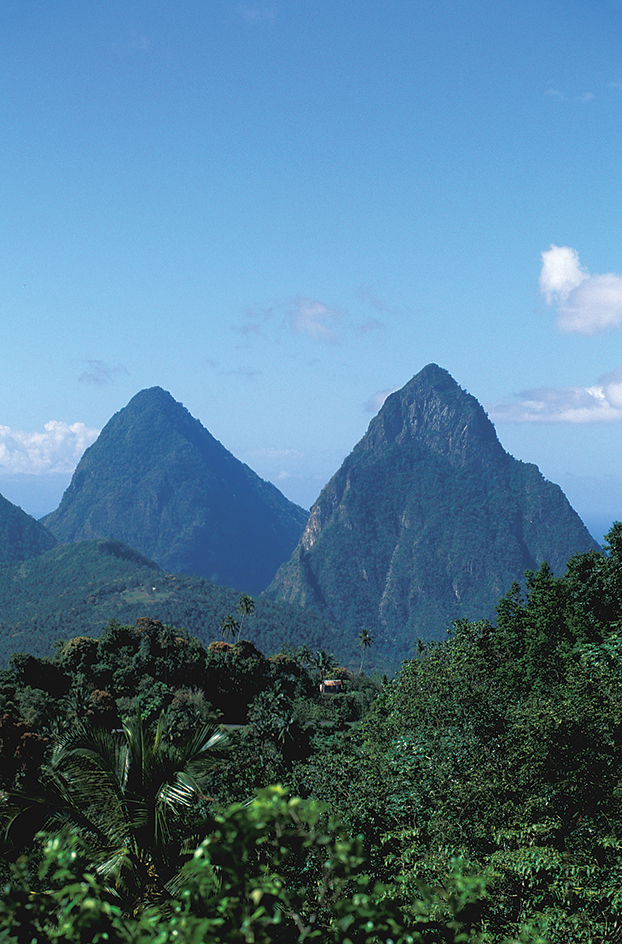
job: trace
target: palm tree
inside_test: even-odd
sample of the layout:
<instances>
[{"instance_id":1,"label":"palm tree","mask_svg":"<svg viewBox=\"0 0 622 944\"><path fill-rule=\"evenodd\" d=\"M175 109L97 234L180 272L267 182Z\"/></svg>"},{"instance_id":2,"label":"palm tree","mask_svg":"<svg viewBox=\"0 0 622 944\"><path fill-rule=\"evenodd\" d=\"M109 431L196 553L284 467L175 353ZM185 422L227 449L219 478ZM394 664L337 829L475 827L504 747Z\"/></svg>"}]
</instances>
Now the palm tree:
<instances>
[{"instance_id":1,"label":"palm tree","mask_svg":"<svg viewBox=\"0 0 622 944\"><path fill-rule=\"evenodd\" d=\"M252 614L255 609L255 604L253 598L246 594L242 594L239 599L238 608L242 614L242 619L239 626L238 639L238 643L241 637L242 628L246 617Z\"/></svg>"},{"instance_id":2,"label":"palm tree","mask_svg":"<svg viewBox=\"0 0 622 944\"><path fill-rule=\"evenodd\" d=\"M364 661L367 649L373 645L374 639L370 632L366 627L359 632L357 637L359 646L362 648L362 653L359 671L359 675L362 674Z\"/></svg>"},{"instance_id":3,"label":"palm tree","mask_svg":"<svg viewBox=\"0 0 622 944\"><path fill-rule=\"evenodd\" d=\"M239 622L230 614L222 619L220 626L224 641L234 639L239 628Z\"/></svg>"},{"instance_id":4,"label":"palm tree","mask_svg":"<svg viewBox=\"0 0 622 944\"><path fill-rule=\"evenodd\" d=\"M303 643L296 648L293 653L295 659L303 666L305 666L313 663L314 657L313 652L308 645Z\"/></svg>"},{"instance_id":5,"label":"palm tree","mask_svg":"<svg viewBox=\"0 0 622 944\"><path fill-rule=\"evenodd\" d=\"M320 681L328 676L329 673L337 667L337 663L335 657L324 650L318 650L313 658L313 663L317 669Z\"/></svg>"},{"instance_id":6,"label":"palm tree","mask_svg":"<svg viewBox=\"0 0 622 944\"><path fill-rule=\"evenodd\" d=\"M209 724L200 725L185 741L172 742L162 713L153 735L148 735L138 714L117 731L83 724L57 738L48 766L42 769L38 796L7 790L1 797L6 840L16 846L38 833L57 834L69 829L81 838L89 858L89 866L122 901L127 914L138 912L150 901L160 900L175 889L184 856L202 837L192 833L207 819L208 805L202 787L226 745L226 736Z\"/></svg>"}]
</instances>

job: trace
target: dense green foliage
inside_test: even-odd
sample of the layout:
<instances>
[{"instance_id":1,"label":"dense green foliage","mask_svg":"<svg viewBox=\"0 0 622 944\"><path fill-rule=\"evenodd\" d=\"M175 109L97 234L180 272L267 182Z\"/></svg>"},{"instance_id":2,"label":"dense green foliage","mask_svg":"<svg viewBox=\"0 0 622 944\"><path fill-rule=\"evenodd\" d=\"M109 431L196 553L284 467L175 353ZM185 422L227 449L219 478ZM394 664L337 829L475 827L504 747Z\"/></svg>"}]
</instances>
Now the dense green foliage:
<instances>
[{"instance_id":1,"label":"dense green foliage","mask_svg":"<svg viewBox=\"0 0 622 944\"><path fill-rule=\"evenodd\" d=\"M56 839L46 844L42 863L34 876L25 860L17 863L0 897L1 940L8 942L32 941L100 944L105 941L204 944L323 942L330 944L428 944L472 941L468 911L480 888L457 872L447 886L447 902L442 905L438 894L422 885L412 906L412 918L404 915L380 882L371 882L365 870L366 858L360 842L339 837L337 822L326 818L322 806L312 801L288 800L278 788L262 791L251 805L235 805L214 818L210 835L199 845L184 869L180 892L163 907L151 906L130 917L113 897L107 894L84 867L77 844ZM45 892L37 888L43 880Z\"/></svg>"},{"instance_id":2,"label":"dense green foliage","mask_svg":"<svg viewBox=\"0 0 622 944\"><path fill-rule=\"evenodd\" d=\"M97 636L111 619L124 623L133 623L139 616L152 615L167 624L183 627L206 644L221 636L220 623L226 615L238 612L239 592L216 585L206 578L165 573L152 561L118 541L100 540L59 546L41 556L19 563L0 565L0 666L16 651L27 651L34 655L51 655L53 644L60 638L82 635ZM304 611L295 606L258 599L253 612L245 617L244 635L265 652L276 652L285 645L307 644L314 649L328 647L357 663L358 655L354 637L350 640L312 611Z\"/></svg>"},{"instance_id":3,"label":"dense green foliage","mask_svg":"<svg viewBox=\"0 0 622 944\"><path fill-rule=\"evenodd\" d=\"M622 846L622 643L618 633L622 607L622 525L616 525L610 534L610 556L590 553L572 559L565 577L554 577L547 565L527 576L525 595L516 584L499 603L496 622L458 622L449 641L425 647L383 691L366 723L360 762L347 770L354 783L343 806L351 829L369 834L379 872L392 875L404 906L420 880L443 882L456 856L485 883L487 894L479 901L479 921L484 941L497 941L529 928L551 943L617 941L622 934L621 852ZM322 795L330 801L330 783L326 781Z\"/></svg>"},{"instance_id":4,"label":"dense green foliage","mask_svg":"<svg viewBox=\"0 0 622 944\"><path fill-rule=\"evenodd\" d=\"M330 654L301 646L266 659L250 642L213 642L207 649L186 633L145 617L130 626L111 623L98 640L87 636L67 640L49 661L18 653L0 678L0 731L5 839L5 890L0 902L5 940L78 940L167 941L327 942L444 944L617 944L622 935L622 524L615 524L605 552L587 552L571 559L562 577L544 565L511 587L498 603L495 620L458 621L445 641L423 644L393 680L373 681L338 668ZM106 784L95 790L90 773L107 744L119 752L141 731L148 758L155 759L160 745L167 764L139 764L146 775L127 806L123 789L106 801ZM94 817L99 803L116 805L137 864L130 882L125 869L101 868L111 857L103 837L72 816L68 804L74 789ZM213 728L219 719L241 723L227 731L227 750L199 769L183 767ZM159 847L155 816L141 814L158 796L172 802L163 818L167 840ZM321 695L317 683L328 672L345 681L342 694ZM49 788L54 771L65 773L65 807ZM230 613L238 624L249 604L240 602ZM361 629L359 640L363 655L371 633ZM245 630L256 615L246 611Z\"/></svg>"},{"instance_id":5,"label":"dense green foliage","mask_svg":"<svg viewBox=\"0 0 622 944\"><path fill-rule=\"evenodd\" d=\"M195 828L202 813L205 819L206 805L202 788L227 737L210 723L198 724L190 737L176 738L171 714L162 713L152 733L147 731L141 715L137 713L124 722L121 729L111 730L106 724L81 722L56 737L48 763L42 767L36 789L8 790L4 792L5 839L12 845L22 845L43 828L48 836L73 834L81 840L89 869L112 891L128 912L136 912L149 901L158 901L178 886L183 850L196 844ZM187 811L192 810L192 823L188 822Z\"/></svg>"},{"instance_id":6,"label":"dense green foliage","mask_svg":"<svg viewBox=\"0 0 622 944\"><path fill-rule=\"evenodd\" d=\"M498 597L528 569L535 569L545 560L560 574L571 555L597 546L559 488L543 478L536 467L513 459L503 449L481 406L455 383L447 372L431 364L399 391L388 398L366 434L322 492L311 511L307 528L290 561L282 566L267 593L272 598L312 607L352 635L366 625L374 635L378 652L411 657L413 638L440 639L454 619L492 617Z\"/></svg>"},{"instance_id":7,"label":"dense green foliage","mask_svg":"<svg viewBox=\"0 0 622 944\"><path fill-rule=\"evenodd\" d=\"M170 572L201 575L220 584L255 594L266 588L277 569L293 550L306 522L307 512L287 500L276 487L260 478L223 447L181 404L159 386L141 391L107 423L94 444L86 450L58 509L43 519L50 530L60 542L113 538L138 549Z\"/></svg>"}]
</instances>

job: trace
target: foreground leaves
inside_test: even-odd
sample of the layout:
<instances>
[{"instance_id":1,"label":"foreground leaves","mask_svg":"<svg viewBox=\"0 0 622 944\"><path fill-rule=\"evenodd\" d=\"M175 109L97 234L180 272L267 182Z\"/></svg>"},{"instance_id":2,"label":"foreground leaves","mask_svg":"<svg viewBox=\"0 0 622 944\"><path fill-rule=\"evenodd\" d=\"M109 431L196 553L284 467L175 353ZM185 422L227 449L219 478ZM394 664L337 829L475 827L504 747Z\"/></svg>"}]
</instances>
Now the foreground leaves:
<instances>
[{"instance_id":1,"label":"foreground leaves","mask_svg":"<svg viewBox=\"0 0 622 944\"><path fill-rule=\"evenodd\" d=\"M331 944L421 944L478 942L482 939L468 928L467 911L483 891L481 882L462 875L458 866L447 888L433 892L421 884L407 920L385 885L370 881L361 844L339 836L336 824L328 820L323 806L314 801L287 798L282 788L274 787L260 792L252 804L231 806L226 814L216 817L213 831L198 847L184 868L178 894L158 907L148 906L138 915L128 916L92 872L84 871L84 849L74 832L47 840L42 865L34 876L24 856L13 867L11 881L0 895L0 942L36 941L40 944L109 941L161 944L180 940L187 944L234 944L241 941L268 944L321 941ZM45 891L32 891L37 882L44 884Z\"/></svg>"}]
</instances>

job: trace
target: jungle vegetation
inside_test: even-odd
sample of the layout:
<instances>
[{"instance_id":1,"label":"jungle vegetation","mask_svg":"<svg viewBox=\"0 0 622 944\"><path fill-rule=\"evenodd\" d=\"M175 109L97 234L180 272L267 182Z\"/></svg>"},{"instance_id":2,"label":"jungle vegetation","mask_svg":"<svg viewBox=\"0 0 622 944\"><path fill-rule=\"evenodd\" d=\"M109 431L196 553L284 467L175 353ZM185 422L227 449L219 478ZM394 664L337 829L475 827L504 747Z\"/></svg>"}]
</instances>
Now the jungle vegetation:
<instances>
[{"instance_id":1,"label":"jungle vegetation","mask_svg":"<svg viewBox=\"0 0 622 944\"><path fill-rule=\"evenodd\" d=\"M267 657L236 633L205 646L189 633L146 616L130 624L110 623L100 636L68 637L50 658L15 653L0 677L0 721L4 889L0 898L0 941L266 942L468 942L472 944L603 944L622 940L622 524L615 523L604 550L575 555L561 577L544 564L500 598L494 620L456 621L444 641L423 644L392 679L340 669L332 654L301 644ZM321 695L318 683L327 671L344 682L341 694ZM230 617L239 624L249 603L238 602Z\"/></svg>"}]
</instances>

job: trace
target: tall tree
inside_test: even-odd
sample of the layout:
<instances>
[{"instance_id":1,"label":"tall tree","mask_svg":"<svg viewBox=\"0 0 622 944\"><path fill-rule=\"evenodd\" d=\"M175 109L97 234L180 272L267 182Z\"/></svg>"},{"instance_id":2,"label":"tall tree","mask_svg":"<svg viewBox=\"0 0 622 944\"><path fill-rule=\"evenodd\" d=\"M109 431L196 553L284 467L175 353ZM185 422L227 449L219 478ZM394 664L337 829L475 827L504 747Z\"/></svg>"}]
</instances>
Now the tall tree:
<instances>
[{"instance_id":1,"label":"tall tree","mask_svg":"<svg viewBox=\"0 0 622 944\"><path fill-rule=\"evenodd\" d=\"M328 653L324 650L318 650L313 657L313 662L318 672L318 676L320 680L327 677L329 673L335 669L337 665L336 659L332 654Z\"/></svg>"},{"instance_id":2,"label":"tall tree","mask_svg":"<svg viewBox=\"0 0 622 944\"><path fill-rule=\"evenodd\" d=\"M246 594L242 594L239 599L238 608L242 614L242 618L238 630L238 643L241 637L242 629L245 620L247 616L250 616L255 609L255 604L253 598Z\"/></svg>"},{"instance_id":3,"label":"tall tree","mask_svg":"<svg viewBox=\"0 0 622 944\"><path fill-rule=\"evenodd\" d=\"M235 639L240 625L233 615L229 614L222 619L220 626L223 638L226 641Z\"/></svg>"},{"instance_id":4,"label":"tall tree","mask_svg":"<svg viewBox=\"0 0 622 944\"><path fill-rule=\"evenodd\" d=\"M361 661L359 671L359 675L362 674L363 667L367 649L373 645L374 639L369 629L364 628L357 634L358 644L362 649Z\"/></svg>"},{"instance_id":5,"label":"tall tree","mask_svg":"<svg viewBox=\"0 0 622 944\"><path fill-rule=\"evenodd\" d=\"M297 647L292 654L298 663L303 666L307 666L313 663L314 655L312 650L305 642Z\"/></svg>"}]
</instances>

